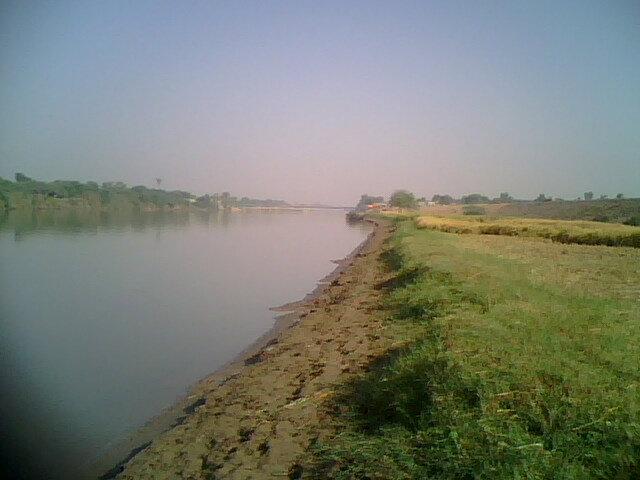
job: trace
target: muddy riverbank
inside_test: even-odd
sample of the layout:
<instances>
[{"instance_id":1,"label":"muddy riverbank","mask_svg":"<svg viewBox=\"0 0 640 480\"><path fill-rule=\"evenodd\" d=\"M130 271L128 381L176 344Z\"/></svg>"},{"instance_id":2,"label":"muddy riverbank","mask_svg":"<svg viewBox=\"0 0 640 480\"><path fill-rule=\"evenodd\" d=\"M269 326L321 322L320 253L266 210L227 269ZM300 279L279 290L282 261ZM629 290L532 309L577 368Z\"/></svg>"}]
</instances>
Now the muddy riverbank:
<instances>
[{"instance_id":1,"label":"muddy riverbank","mask_svg":"<svg viewBox=\"0 0 640 480\"><path fill-rule=\"evenodd\" d=\"M280 477L305 470L307 446L314 440L330 434L323 419L323 402L333 394L335 385L362 370L367 363L388 348L389 341L382 333L382 313L377 309L379 292L374 287L381 275L377 253L390 232L390 225L376 223L369 237L337 266L306 299L274 309L282 312L273 329L231 363L197 384L189 396L150 422L133 437L116 448L99 465L103 478L214 478L259 478Z\"/></svg>"}]
</instances>

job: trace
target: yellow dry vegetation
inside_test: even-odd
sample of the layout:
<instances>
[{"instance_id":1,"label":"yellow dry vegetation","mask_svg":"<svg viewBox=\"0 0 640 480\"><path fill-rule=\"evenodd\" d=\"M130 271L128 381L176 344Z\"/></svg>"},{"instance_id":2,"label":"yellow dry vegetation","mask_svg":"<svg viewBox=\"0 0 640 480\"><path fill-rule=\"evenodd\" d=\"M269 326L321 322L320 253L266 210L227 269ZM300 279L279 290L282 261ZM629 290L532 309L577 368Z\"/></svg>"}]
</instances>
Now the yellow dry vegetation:
<instances>
[{"instance_id":1,"label":"yellow dry vegetation","mask_svg":"<svg viewBox=\"0 0 640 480\"><path fill-rule=\"evenodd\" d=\"M416 225L420 228L425 228L449 233L468 234L481 234L515 236L538 237L550 239L555 242L594 245L621 246L640 248L640 227L606 223L601 222L512 218L494 218L482 216L470 218L463 218L458 216L444 217L428 215L416 216Z\"/></svg>"}]
</instances>

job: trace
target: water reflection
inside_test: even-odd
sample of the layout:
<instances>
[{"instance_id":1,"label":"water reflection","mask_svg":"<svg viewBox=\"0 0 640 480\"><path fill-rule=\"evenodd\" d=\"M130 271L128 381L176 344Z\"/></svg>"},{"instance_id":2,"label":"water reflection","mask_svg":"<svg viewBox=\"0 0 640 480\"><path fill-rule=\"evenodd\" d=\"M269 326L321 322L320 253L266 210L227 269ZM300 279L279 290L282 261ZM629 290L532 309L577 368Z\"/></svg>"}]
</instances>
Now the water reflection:
<instances>
[{"instance_id":1,"label":"water reflection","mask_svg":"<svg viewBox=\"0 0 640 480\"><path fill-rule=\"evenodd\" d=\"M16 241L35 233L70 233L127 232L125 231L143 232L149 229L161 230L186 228L190 225L219 226L225 227L234 223L250 221L257 216L264 218L286 215L326 215L341 216L345 213L341 209L332 212L309 210L247 210L232 213L226 210L215 211L200 210L191 212L178 210L146 212L132 211L100 211L89 209L51 209L49 210L22 210L0 211L0 232L13 231ZM357 229L363 224L353 224Z\"/></svg>"},{"instance_id":2,"label":"water reflection","mask_svg":"<svg viewBox=\"0 0 640 480\"><path fill-rule=\"evenodd\" d=\"M133 212L119 212L99 211L87 209L66 210L14 211L5 212L0 217L0 231L13 230L17 240L34 233L43 232L68 233L95 233L99 231L144 231L150 228L183 228L192 223L207 225L228 225L231 215L226 211L199 211L191 213L183 211Z\"/></svg>"}]
</instances>

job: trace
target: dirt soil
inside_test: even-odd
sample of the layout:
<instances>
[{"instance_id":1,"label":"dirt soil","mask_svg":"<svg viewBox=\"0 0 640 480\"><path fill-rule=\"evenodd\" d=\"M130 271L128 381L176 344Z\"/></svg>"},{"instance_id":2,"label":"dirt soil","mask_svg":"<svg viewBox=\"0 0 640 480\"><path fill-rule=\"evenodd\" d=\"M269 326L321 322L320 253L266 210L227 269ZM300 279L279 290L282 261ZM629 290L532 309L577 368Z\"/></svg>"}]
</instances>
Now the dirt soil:
<instances>
[{"instance_id":1,"label":"dirt soil","mask_svg":"<svg viewBox=\"0 0 640 480\"><path fill-rule=\"evenodd\" d=\"M333 395L337 385L366 370L368 364L388 350L392 344L383 327L384 314L379 308L381 291L375 287L384 277L378 254L392 230L388 223L377 224L367 245L349 261L344 270L318 297L297 305L295 313L299 319L251 356L247 357L235 371L227 371L223 378L214 375L198 384L190 397L191 401L179 423L161 435L126 464L117 479L233 479L304 478L311 458L308 449L314 439L331 437L331 423L325 403Z\"/></svg>"}]
</instances>

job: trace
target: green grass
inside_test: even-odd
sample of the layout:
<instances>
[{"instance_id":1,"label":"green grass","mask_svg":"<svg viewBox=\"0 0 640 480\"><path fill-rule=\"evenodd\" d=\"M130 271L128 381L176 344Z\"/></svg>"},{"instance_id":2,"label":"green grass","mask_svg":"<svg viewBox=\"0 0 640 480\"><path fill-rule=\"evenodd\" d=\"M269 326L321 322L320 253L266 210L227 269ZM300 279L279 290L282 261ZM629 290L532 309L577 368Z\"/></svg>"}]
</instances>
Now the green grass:
<instances>
[{"instance_id":1,"label":"green grass","mask_svg":"<svg viewBox=\"0 0 640 480\"><path fill-rule=\"evenodd\" d=\"M391 329L410 337L404 350L392 352L362 377L344 387L334 404L340 434L330 443L317 446L317 478L382 479L426 478L449 479L625 479L640 478L640 253L637 249L555 244L534 239L503 236L457 235L416 228L413 220L403 220L384 258L401 281L385 282L385 301Z\"/></svg>"}]
</instances>

